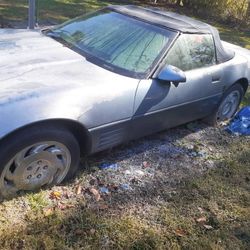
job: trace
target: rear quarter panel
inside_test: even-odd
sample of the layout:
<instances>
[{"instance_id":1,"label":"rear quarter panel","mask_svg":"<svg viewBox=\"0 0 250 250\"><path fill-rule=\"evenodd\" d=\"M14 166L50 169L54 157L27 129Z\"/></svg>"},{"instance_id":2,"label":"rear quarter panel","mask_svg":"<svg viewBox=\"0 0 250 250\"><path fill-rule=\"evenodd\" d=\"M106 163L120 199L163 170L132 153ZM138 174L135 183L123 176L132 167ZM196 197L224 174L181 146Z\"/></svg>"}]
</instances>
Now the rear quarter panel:
<instances>
[{"instance_id":1,"label":"rear quarter panel","mask_svg":"<svg viewBox=\"0 0 250 250\"><path fill-rule=\"evenodd\" d=\"M233 83L242 78L247 78L250 85L250 52L249 50L233 44L226 42L223 41L223 46L227 49L233 50L235 53L235 57L231 60L223 64L224 68L225 76L225 80L229 83Z\"/></svg>"}]
</instances>

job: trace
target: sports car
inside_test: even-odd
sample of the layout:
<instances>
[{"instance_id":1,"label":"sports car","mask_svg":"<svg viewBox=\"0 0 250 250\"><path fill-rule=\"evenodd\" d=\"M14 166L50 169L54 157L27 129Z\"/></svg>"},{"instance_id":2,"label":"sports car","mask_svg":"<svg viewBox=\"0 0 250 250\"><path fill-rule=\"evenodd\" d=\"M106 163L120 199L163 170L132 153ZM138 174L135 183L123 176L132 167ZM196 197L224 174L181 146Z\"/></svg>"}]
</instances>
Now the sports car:
<instances>
[{"instance_id":1,"label":"sports car","mask_svg":"<svg viewBox=\"0 0 250 250\"><path fill-rule=\"evenodd\" d=\"M62 24L41 30L0 29L0 194L4 197L12 197L24 191L37 189L57 184L72 177L78 168L80 156L86 156L115 146L124 142L198 119L203 119L211 125L231 118L237 110L242 98L246 92L250 81L250 54L248 50L221 41L217 29L207 24L182 15L153 8L130 6L110 6L89 14L81 16Z\"/></svg>"}]
</instances>

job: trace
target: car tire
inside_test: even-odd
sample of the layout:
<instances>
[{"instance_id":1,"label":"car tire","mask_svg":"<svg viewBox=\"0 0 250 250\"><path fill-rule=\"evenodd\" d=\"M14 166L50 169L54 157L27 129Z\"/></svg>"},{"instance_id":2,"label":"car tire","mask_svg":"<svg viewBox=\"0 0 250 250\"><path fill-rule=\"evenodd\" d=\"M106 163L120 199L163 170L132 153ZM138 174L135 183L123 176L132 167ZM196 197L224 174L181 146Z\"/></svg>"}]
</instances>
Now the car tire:
<instances>
[{"instance_id":1,"label":"car tire","mask_svg":"<svg viewBox=\"0 0 250 250\"><path fill-rule=\"evenodd\" d=\"M37 190L43 187L56 185L73 177L79 165L80 157L80 147L75 137L70 132L65 129L50 127L33 126L32 128L28 128L14 134L8 138L4 139L0 142L0 196L5 197L14 197L21 191Z\"/></svg>"},{"instance_id":2,"label":"car tire","mask_svg":"<svg viewBox=\"0 0 250 250\"><path fill-rule=\"evenodd\" d=\"M244 91L242 87L239 83L236 83L236 84L229 88L224 94L219 104L214 112L210 115L204 118L203 121L209 125L214 126L218 125L219 123L230 119L234 116L238 109L244 95Z\"/></svg>"}]
</instances>

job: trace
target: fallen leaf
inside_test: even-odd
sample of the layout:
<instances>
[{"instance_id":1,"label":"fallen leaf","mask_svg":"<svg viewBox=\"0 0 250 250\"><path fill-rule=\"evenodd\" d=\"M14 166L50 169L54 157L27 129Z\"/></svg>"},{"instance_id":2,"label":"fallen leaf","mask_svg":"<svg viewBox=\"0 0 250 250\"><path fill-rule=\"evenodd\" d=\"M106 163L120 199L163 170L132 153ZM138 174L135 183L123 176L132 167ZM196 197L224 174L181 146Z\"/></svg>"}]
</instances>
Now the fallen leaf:
<instances>
[{"instance_id":1,"label":"fallen leaf","mask_svg":"<svg viewBox=\"0 0 250 250\"><path fill-rule=\"evenodd\" d=\"M208 147L208 148L211 153L213 150L213 148L212 147Z\"/></svg>"},{"instance_id":2,"label":"fallen leaf","mask_svg":"<svg viewBox=\"0 0 250 250\"><path fill-rule=\"evenodd\" d=\"M177 236L182 237L186 236L187 233L183 230L182 229L178 229L173 232L177 235Z\"/></svg>"},{"instance_id":3,"label":"fallen leaf","mask_svg":"<svg viewBox=\"0 0 250 250\"><path fill-rule=\"evenodd\" d=\"M47 217L52 215L54 211L54 209L52 208L44 208L43 211L44 216Z\"/></svg>"},{"instance_id":4,"label":"fallen leaf","mask_svg":"<svg viewBox=\"0 0 250 250\"><path fill-rule=\"evenodd\" d=\"M196 221L196 222L201 223L202 223L207 221L206 217L199 217L201 218L197 218Z\"/></svg>"},{"instance_id":5,"label":"fallen leaf","mask_svg":"<svg viewBox=\"0 0 250 250\"><path fill-rule=\"evenodd\" d=\"M62 195L61 194L61 193L57 191L53 191L52 193L51 191L49 198L52 199L60 200Z\"/></svg>"},{"instance_id":6,"label":"fallen leaf","mask_svg":"<svg viewBox=\"0 0 250 250\"><path fill-rule=\"evenodd\" d=\"M97 202L98 201L99 201L101 197L99 191L94 188L90 188L89 190L91 194L92 193L93 194Z\"/></svg>"},{"instance_id":7,"label":"fallen leaf","mask_svg":"<svg viewBox=\"0 0 250 250\"><path fill-rule=\"evenodd\" d=\"M82 190L82 186L80 185L79 184L76 188L76 194L79 195L81 194Z\"/></svg>"},{"instance_id":8,"label":"fallen leaf","mask_svg":"<svg viewBox=\"0 0 250 250\"><path fill-rule=\"evenodd\" d=\"M108 205L104 204L100 204L99 209L102 210L107 210L109 208Z\"/></svg>"},{"instance_id":9,"label":"fallen leaf","mask_svg":"<svg viewBox=\"0 0 250 250\"><path fill-rule=\"evenodd\" d=\"M213 229L214 228L210 225L206 225L205 223L204 227L209 230Z\"/></svg>"},{"instance_id":10,"label":"fallen leaf","mask_svg":"<svg viewBox=\"0 0 250 250\"><path fill-rule=\"evenodd\" d=\"M76 235L83 235L85 232L81 229L76 229L75 232Z\"/></svg>"},{"instance_id":11,"label":"fallen leaf","mask_svg":"<svg viewBox=\"0 0 250 250\"><path fill-rule=\"evenodd\" d=\"M66 204L67 208L74 208L76 206L72 204L67 204L67 206Z\"/></svg>"},{"instance_id":12,"label":"fallen leaf","mask_svg":"<svg viewBox=\"0 0 250 250\"><path fill-rule=\"evenodd\" d=\"M204 213L204 209L200 207L198 207L198 209L200 213Z\"/></svg>"},{"instance_id":13,"label":"fallen leaf","mask_svg":"<svg viewBox=\"0 0 250 250\"><path fill-rule=\"evenodd\" d=\"M57 208L61 210L65 210L67 207L68 206L62 203L59 203L57 206Z\"/></svg>"},{"instance_id":14,"label":"fallen leaf","mask_svg":"<svg viewBox=\"0 0 250 250\"><path fill-rule=\"evenodd\" d=\"M146 161L143 162L143 167L145 168L150 167L150 163L149 163Z\"/></svg>"},{"instance_id":15,"label":"fallen leaf","mask_svg":"<svg viewBox=\"0 0 250 250\"><path fill-rule=\"evenodd\" d=\"M72 204L66 204L62 202L59 202L56 207L61 210L63 210L73 208L76 206Z\"/></svg>"}]
</instances>

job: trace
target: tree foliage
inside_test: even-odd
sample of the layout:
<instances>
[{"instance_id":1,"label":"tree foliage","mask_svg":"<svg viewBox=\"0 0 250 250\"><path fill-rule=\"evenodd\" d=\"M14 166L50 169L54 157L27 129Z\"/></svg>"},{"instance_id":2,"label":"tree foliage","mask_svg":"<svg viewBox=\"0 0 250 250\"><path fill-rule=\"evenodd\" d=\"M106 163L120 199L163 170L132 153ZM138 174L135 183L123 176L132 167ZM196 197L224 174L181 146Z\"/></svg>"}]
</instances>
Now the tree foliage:
<instances>
[{"instance_id":1,"label":"tree foliage","mask_svg":"<svg viewBox=\"0 0 250 250\"><path fill-rule=\"evenodd\" d=\"M174 3L180 6L183 6L196 14L207 17L211 17L228 21L228 20L233 21L250 21L250 0L158 0L157 3Z\"/></svg>"},{"instance_id":2,"label":"tree foliage","mask_svg":"<svg viewBox=\"0 0 250 250\"><path fill-rule=\"evenodd\" d=\"M249 1L247 0L182 0L183 5L194 9L198 11L199 12L209 14L212 16L216 15L220 15L223 19L238 19L240 20L245 18L246 16L247 11L249 3Z\"/></svg>"}]
</instances>

